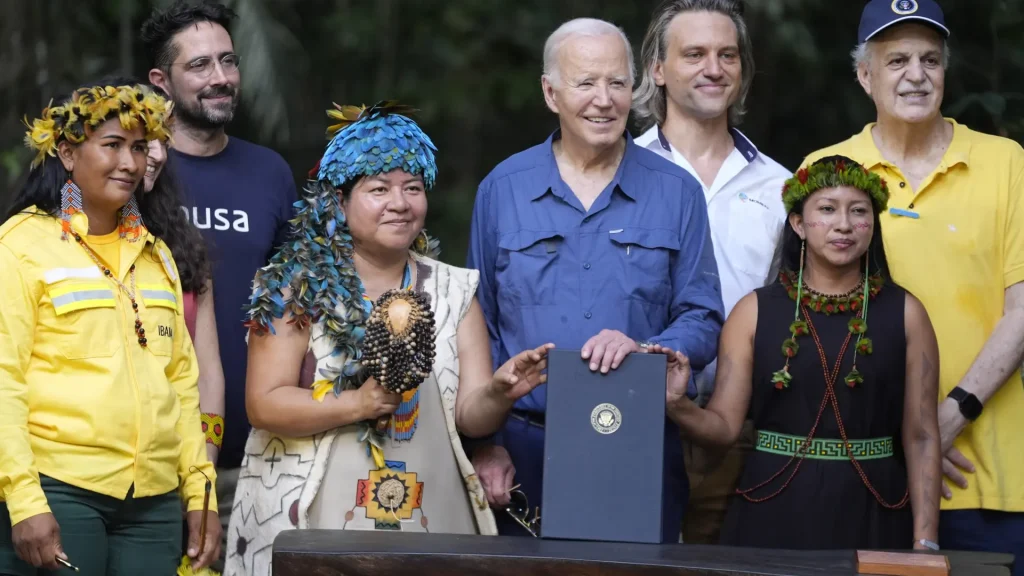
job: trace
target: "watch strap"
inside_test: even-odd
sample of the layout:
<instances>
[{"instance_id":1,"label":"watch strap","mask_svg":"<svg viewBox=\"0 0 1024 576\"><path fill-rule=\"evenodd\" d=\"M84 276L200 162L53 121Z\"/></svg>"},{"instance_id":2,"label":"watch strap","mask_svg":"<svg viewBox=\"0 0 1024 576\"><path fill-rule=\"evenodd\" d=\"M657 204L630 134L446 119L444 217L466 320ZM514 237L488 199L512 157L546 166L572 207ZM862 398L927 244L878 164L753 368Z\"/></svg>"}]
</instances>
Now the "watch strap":
<instances>
[{"instance_id":1,"label":"watch strap","mask_svg":"<svg viewBox=\"0 0 1024 576\"><path fill-rule=\"evenodd\" d=\"M956 385L947 395L947 397L951 398L958 402L961 402L968 397L969 393L963 389Z\"/></svg>"}]
</instances>

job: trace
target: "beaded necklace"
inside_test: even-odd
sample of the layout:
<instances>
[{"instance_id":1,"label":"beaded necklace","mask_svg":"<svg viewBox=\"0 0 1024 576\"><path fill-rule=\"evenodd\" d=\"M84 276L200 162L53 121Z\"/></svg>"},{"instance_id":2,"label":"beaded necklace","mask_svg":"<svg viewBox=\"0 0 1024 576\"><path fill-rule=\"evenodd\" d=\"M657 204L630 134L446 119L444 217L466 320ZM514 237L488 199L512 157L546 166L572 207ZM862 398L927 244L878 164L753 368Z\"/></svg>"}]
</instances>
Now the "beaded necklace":
<instances>
[{"instance_id":1,"label":"beaded necklace","mask_svg":"<svg viewBox=\"0 0 1024 576\"><path fill-rule=\"evenodd\" d=\"M144 328L141 321L138 304L136 300L136 287L135 266L133 263L129 269L130 288L124 284L114 276L111 270L102 264L98 257L77 232L73 232L73 236L76 241L85 251L108 279L112 280L129 298L135 318L135 324L134 328L140 347L147 348L147 341Z\"/></svg>"}]
</instances>

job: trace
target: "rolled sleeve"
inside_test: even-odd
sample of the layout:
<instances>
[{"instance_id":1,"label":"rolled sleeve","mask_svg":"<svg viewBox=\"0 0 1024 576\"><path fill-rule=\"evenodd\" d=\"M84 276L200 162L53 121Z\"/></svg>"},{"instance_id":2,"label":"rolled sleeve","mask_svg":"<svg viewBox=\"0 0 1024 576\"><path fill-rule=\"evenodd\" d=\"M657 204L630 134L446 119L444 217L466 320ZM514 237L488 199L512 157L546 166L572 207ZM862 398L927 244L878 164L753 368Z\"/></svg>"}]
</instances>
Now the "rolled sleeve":
<instances>
[{"instance_id":1,"label":"rolled sleeve","mask_svg":"<svg viewBox=\"0 0 1024 576\"><path fill-rule=\"evenodd\" d=\"M166 376L178 395L180 407L180 414L176 428L178 435L182 440L178 468L179 483L181 496L189 511L203 510L206 484L207 479L214 484L216 477L215 467L208 459L205 444L205 435L202 430L199 403L198 368L193 347L184 322L184 316L179 313L176 317L176 326L174 332L174 355L166 370ZM208 506L209 510L218 510L215 491L211 490ZM182 299L181 288L179 284L176 288L179 301Z\"/></svg>"},{"instance_id":2,"label":"rolled sleeve","mask_svg":"<svg viewBox=\"0 0 1024 576\"><path fill-rule=\"evenodd\" d=\"M662 333L655 337L651 341L679 351L688 356L693 372L700 372L716 358L718 340L724 320L724 307L721 292L721 286L710 233L707 209L700 191L690 188L683 192L689 200L684 215L681 233L681 248L673 257L670 270L672 278L672 299L670 307L670 324ZM688 389L688 396L695 397L698 393L692 376Z\"/></svg>"},{"instance_id":3,"label":"rolled sleeve","mask_svg":"<svg viewBox=\"0 0 1024 576\"><path fill-rule=\"evenodd\" d=\"M32 293L22 274L19 260L6 246L0 245L0 269L5 270L0 280L0 342L0 447L0 490L9 512L12 526L31 516L51 512L41 487L28 432L28 385L24 374L32 353L39 298Z\"/></svg>"}]
</instances>

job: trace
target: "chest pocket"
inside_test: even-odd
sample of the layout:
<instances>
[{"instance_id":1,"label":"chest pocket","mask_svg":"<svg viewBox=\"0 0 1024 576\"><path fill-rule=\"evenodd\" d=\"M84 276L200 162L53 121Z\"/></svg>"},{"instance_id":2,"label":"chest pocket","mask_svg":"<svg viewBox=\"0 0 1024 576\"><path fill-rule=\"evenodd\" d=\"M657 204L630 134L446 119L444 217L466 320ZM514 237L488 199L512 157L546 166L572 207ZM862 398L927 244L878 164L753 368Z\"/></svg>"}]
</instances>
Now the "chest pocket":
<instances>
[{"instance_id":1,"label":"chest pocket","mask_svg":"<svg viewBox=\"0 0 1024 576\"><path fill-rule=\"evenodd\" d=\"M759 286L767 278L776 245L781 241L782 223L773 213L749 200L745 202L737 199L729 207L729 232L727 237L722 240L726 249L724 255L732 266L752 277Z\"/></svg>"},{"instance_id":2,"label":"chest pocket","mask_svg":"<svg viewBox=\"0 0 1024 576\"><path fill-rule=\"evenodd\" d=\"M180 310L179 302L174 289L169 284L159 283L145 283L138 286L143 306L139 314L146 332L147 348L155 354L161 356L169 356L173 353L174 332L177 328L177 315Z\"/></svg>"},{"instance_id":3,"label":"chest pocket","mask_svg":"<svg viewBox=\"0 0 1024 576\"><path fill-rule=\"evenodd\" d=\"M566 256L564 252L564 237L560 232L549 230L522 230L503 235L499 238L498 245L499 249L496 261L496 270L499 277L499 295L504 297L507 303L523 306L555 304L559 274L558 268Z\"/></svg>"},{"instance_id":4,"label":"chest pocket","mask_svg":"<svg viewBox=\"0 0 1024 576\"><path fill-rule=\"evenodd\" d=\"M56 318L53 326L49 328L47 337L52 338L56 347L64 357L71 360L93 358L111 357L123 344L120 313L116 308L116 295L110 283L101 281L58 282L46 289Z\"/></svg>"},{"instance_id":5,"label":"chest pocket","mask_svg":"<svg viewBox=\"0 0 1024 576\"><path fill-rule=\"evenodd\" d=\"M669 230L661 229L624 228L608 235L614 245L625 272L623 289L628 297L637 298L653 304L668 306L671 302L672 294L671 261L680 251L680 241L677 233Z\"/></svg>"}]
</instances>

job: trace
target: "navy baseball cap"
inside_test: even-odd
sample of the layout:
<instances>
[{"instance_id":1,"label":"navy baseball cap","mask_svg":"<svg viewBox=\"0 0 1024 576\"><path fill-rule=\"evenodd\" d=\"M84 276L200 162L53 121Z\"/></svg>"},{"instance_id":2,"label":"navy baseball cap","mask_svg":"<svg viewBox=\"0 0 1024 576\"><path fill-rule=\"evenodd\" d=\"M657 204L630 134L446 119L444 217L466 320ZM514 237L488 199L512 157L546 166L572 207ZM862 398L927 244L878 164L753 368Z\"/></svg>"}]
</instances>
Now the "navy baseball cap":
<instances>
[{"instance_id":1,"label":"navy baseball cap","mask_svg":"<svg viewBox=\"0 0 1024 576\"><path fill-rule=\"evenodd\" d=\"M884 30L898 23L915 21L933 27L945 38L949 37L951 31L945 26L943 11L935 0L872 0L864 6L858 31L859 44L866 42Z\"/></svg>"}]
</instances>

